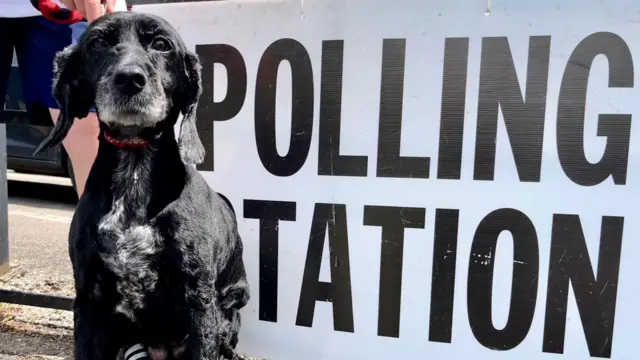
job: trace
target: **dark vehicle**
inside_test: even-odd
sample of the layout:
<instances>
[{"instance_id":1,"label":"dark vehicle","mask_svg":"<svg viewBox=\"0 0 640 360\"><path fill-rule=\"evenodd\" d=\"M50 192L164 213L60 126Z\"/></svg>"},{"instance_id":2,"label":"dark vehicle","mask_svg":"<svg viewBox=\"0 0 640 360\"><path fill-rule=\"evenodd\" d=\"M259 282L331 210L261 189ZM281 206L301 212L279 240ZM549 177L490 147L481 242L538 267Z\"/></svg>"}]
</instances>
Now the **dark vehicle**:
<instances>
[{"instance_id":1,"label":"dark vehicle","mask_svg":"<svg viewBox=\"0 0 640 360\"><path fill-rule=\"evenodd\" d=\"M14 56L13 68L7 86L6 98L4 104L4 109L0 115L6 118L7 150L7 168L18 172L70 177L75 189L70 160L62 146L57 146L44 151L37 155L33 155L34 151L53 129L51 117L47 108L40 104L34 104L28 111L24 102L19 72Z\"/></svg>"}]
</instances>

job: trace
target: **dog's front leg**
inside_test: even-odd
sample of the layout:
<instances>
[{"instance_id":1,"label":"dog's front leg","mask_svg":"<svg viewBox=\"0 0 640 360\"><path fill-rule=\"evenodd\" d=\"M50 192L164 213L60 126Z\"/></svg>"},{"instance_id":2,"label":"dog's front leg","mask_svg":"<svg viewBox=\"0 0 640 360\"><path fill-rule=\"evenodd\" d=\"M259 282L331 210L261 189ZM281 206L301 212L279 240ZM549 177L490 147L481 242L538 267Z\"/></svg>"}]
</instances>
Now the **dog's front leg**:
<instances>
[{"instance_id":1,"label":"dog's front leg","mask_svg":"<svg viewBox=\"0 0 640 360\"><path fill-rule=\"evenodd\" d=\"M215 318L214 306L212 302L206 308L202 309L192 310L191 317L191 328L187 343L188 353L190 353L189 359L196 360L219 360L219 354L216 330L217 328Z\"/></svg>"},{"instance_id":2,"label":"dog's front leg","mask_svg":"<svg viewBox=\"0 0 640 360\"><path fill-rule=\"evenodd\" d=\"M217 282L219 306L222 314L222 322L218 327L221 329L222 337L220 345L222 356L226 359L236 359L235 349L238 342L238 337L241 326L241 319L240 310L248 303L250 296L246 273L242 256L243 252L243 246L239 235L226 267L220 274Z\"/></svg>"},{"instance_id":3,"label":"dog's front leg","mask_svg":"<svg viewBox=\"0 0 640 360\"><path fill-rule=\"evenodd\" d=\"M105 313L94 308L75 307L74 312L74 350L75 360L115 360L118 353L119 349L115 336L115 332L109 331L110 327L110 321L104 315Z\"/></svg>"},{"instance_id":4,"label":"dog's front leg","mask_svg":"<svg viewBox=\"0 0 640 360\"><path fill-rule=\"evenodd\" d=\"M241 326L241 318L240 311L247 303L249 299L249 290L246 278L243 276L238 278L236 282L228 286L221 291L219 296L220 300L220 308L222 316L222 323L218 326L221 330L222 336L220 347L223 355L225 359L235 359L235 349L238 342L238 337ZM237 271L244 273L244 267Z\"/></svg>"}]
</instances>

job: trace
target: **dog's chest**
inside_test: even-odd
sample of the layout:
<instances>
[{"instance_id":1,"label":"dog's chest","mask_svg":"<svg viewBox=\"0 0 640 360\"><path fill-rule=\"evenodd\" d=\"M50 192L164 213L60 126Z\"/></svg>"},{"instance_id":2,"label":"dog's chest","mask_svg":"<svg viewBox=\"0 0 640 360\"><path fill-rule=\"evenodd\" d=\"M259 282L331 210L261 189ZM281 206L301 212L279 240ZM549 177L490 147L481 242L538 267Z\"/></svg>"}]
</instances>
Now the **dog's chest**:
<instances>
[{"instance_id":1,"label":"dog's chest","mask_svg":"<svg viewBox=\"0 0 640 360\"><path fill-rule=\"evenodd\" d=\"M162 239L157 230L142 218L136 209L131 209L125 206L127 198L121 198L114 201L111 210L98 222L98 234L105 245L106 250L100 254L102 259L106 266L116 277L116 288L120 296L120 301L116 306L115 310L133 319L136 312L144 308L146 296L155 290L159 275L155 262L162 250Z\"/></svg>"}]
</instances>

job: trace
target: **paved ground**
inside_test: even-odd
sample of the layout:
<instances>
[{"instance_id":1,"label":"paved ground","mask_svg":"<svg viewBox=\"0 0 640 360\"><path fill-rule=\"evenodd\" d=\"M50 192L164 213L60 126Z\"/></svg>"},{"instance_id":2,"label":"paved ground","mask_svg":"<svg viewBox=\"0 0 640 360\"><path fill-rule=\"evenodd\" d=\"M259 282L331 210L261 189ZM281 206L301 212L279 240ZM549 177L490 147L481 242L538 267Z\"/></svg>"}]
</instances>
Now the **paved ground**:
<instances>
[{"instance_id":1,"label":"paved ground","mask_svg":"<svg viewBox=\"0 0 640 360\"><path fill-rule=\"evenodd\" d=\"M69 179L9 173L9 224L11 271L0 279L0 288L69 296L73 296L73 289L70 264L67 253L67 234L76 199ZM70 312L4 304L0 304L0 360L37 359L61 359L70 357L72 329L72 316Z\"/></svg>"}]
</instances>

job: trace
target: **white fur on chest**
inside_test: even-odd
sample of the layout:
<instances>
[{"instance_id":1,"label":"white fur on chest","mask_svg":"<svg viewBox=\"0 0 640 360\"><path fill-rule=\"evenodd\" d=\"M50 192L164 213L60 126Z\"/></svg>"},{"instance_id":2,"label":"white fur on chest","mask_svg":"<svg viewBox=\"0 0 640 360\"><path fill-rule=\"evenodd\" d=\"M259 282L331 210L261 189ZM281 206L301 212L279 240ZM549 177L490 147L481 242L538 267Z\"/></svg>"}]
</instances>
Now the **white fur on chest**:
<instances>
[{"instance_id":1,"label":"white fur on chest","mask_svg":"<svg viewBox=\"0 0 640 360\"><path fill-rule=\"evenodd\" d=\"M161 237L152 226L128 219L125 213L124 203L125 199L121 198L113 202L112 210L101 219L98 225L98 235L102 237L103 241L112 242L114 251L102 254L102 259L106 265L117 277L117 290L122 297L115 310L133 319L135 312L143 308L145 296L154 290L158 279L158 274L152 265L154 258L161 250Z\"/></svg>"}]
</instances>

